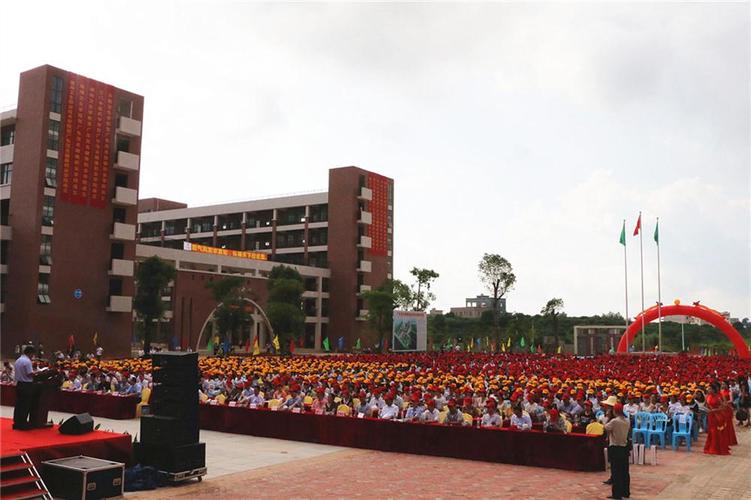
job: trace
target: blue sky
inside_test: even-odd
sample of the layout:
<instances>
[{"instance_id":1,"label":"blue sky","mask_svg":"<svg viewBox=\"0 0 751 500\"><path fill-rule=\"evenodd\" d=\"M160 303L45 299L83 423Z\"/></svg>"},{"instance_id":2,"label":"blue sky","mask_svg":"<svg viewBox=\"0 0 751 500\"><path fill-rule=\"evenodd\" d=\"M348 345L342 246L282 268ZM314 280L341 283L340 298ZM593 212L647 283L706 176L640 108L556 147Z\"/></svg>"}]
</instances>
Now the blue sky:
<instances>
[{"instance_id":1,"label":"blue sky","mask_svg":"<svg viewBox=\"0 0 751 500\"><path fill-rule=\"evenodd\" d=\"M435 286L438 307L446 308L482 291L476 265L484 252L500 253L513 263L519 284L508 296L509 309L534 314L552 297L563 297L570 315L623 311L623 254L617 240L624 217L630 236L639 210L644 212L645 303L656 302L656 254L651 237L656 216L661 217L663 302L696 300L739 317L751 316L749 3L367 4L252 4L240 2L128 2L107 9L100 3L13 2L5 6L0 24L6 40L16 41L0 62L0 107L15 104L19 72L47 62L140 93L146 98L140 196L172 198L196 205L325 188L329 167L356 165L388 175L396 180L395 255L396 277L408 280L411 266L431 267L441 274ZM628 238L631 315L640 303L638 238Z\"/></svg>"}]
</instances>

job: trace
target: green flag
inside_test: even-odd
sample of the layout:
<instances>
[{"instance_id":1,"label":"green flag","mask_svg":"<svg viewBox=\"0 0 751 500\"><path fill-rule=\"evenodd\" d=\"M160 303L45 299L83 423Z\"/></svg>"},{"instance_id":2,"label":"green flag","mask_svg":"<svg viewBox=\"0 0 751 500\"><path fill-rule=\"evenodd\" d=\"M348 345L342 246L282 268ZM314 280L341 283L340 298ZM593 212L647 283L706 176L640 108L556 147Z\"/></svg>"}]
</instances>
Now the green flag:
<instances>
[{"instance_id":1,"label":"green flag","mask_svg":"<svg viewBox=\"0 0 751 500\"><path fill-rule=\"evenodd\" d=\"M359 350L360 348L361 350L361 341L359 337L356 342L355 348Z\"/></svg>"},{"instance_id":2,"label":"green flag","mask_svg":"<svg viewBox=\"0 0 751 500\"><path fill-rule=\"evenodd\" d=\"M619 242L624 246L626 245L626 241L625 224L625 220L624 220L621 233L620 236Z\"/></svg>"},{"instance_id":3,"label":"green flag","mask_svg":"<svg viewBox=\"0 0 751 500\"><path fill-rule=\"evenodd\" d=\"M210 354L213 354L214 348L213 340L213 336L209 336L209 339L207 345L207 349Z\"/></svg>"},{"instance_id":4,"label":"green flag","mask_svg":"<svg viewBox=\"0 0 751 500\"><path fill-rule=\"evenodd\" d=\"M532 344L530 344L530 353L535 353L534 345Z\"/></svg>"},{"instance_id":5,"label":"green flag","mask_svg":"<svg viewBox=\"0 0 751 500\"><path fill-rule=\"evenodd\" d=\"M326 337L323 341L323 343L322 344L325 351L328 352L330 351L330 346L328 337Z\"/></svg>"},{"instance_id":6,"label":"green flag","mask_svg":"<svg viewBox=\"0 0 751 500\"><path fill-rule=\"evenodd\" d=\"M524 348L526 345L525 338L523 335L520 339L520 347Z\"/></svg>"},{"instance_id":7,"label":"green flag","mask_svg":"<svg viewBox=\"0 0 751 500\"><path fill-rule=\"evenodd\" d=\"M654 240L659 246L659 221L657 221L654 232Z\"/></svg>"}]
</instances>

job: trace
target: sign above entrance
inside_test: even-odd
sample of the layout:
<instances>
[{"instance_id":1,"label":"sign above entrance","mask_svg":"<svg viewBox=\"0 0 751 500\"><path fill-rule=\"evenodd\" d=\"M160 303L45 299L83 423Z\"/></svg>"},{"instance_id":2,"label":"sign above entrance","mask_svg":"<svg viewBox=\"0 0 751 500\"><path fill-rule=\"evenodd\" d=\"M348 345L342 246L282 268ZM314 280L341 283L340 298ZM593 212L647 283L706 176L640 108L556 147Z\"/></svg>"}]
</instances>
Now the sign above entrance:
<instances>
[{"instance_id":1,"label":"sign above entrance","mask_svg":"<svg viewBox=\"0 0 751 500\"><path fill-rule=\"evenodd\" d=\"M187 242L183 242L183 250L188 251L224 256L258 260L268 260L267 254L261 252L247 251L243 251L220 248L213 247Z\"/></svg>"}]
</instances>

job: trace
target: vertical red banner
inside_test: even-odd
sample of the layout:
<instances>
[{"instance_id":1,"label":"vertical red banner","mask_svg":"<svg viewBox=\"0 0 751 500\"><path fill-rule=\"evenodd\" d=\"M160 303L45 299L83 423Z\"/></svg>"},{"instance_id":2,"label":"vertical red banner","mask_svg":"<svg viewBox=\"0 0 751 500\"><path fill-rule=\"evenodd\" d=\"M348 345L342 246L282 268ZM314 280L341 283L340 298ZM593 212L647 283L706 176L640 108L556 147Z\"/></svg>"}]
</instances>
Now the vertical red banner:
<instances>
[{"instance_id":1,"label":"vertical red banner","mask_svg":"<svg viewBox=\"0 0 751 500\"><path fill-rule=\"evenodd\" d=\"M369 204L372 217L372 221L370 226L371 248L370 253L377 255L386 256L388 251L388 195L389 179L380 175L368 173L368 182L369 186L372 191L372 199Z\"/></svg>"},{"instance_id":2,"label":"vertical red banner","mask_svg":"<svg viewBox=\"0 0 751 500\"><path fill-rule=\"evenodd\" d=\"M66 103L63 120L63 137L61 154L62 162L60 175L62 179L60 198L64 201L77 204L83 204L103 208L107 205L111 160L111 145L113 138L113 107L114 89L109 85L89 79L69 72L68 79Z\"/></svg>"}]
</instances>

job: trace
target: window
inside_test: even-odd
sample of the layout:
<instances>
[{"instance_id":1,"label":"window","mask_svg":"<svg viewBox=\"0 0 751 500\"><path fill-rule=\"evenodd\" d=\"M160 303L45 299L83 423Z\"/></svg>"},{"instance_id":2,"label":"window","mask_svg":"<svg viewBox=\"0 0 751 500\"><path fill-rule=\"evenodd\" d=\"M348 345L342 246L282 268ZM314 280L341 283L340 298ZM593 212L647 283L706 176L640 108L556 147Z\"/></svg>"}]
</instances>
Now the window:
<instances>
[{"instance_id":1,"label":"window","mask_svg":"<svg viewBox=\"0 0 751 500\"><path fill-rule=\"evenodd\" d=\"M165 235L184 234L186 229L187 223L187 219L181 219L177 220L173 220L165 221Z\"/></svg>"},{"instance_id":2,"label":"window","mask_svg":"<svg viewBox=\"0 0 751 500\"><path fill-rule=\"evenodd\" d=\"M143 238L150 237L157 237L161 235L161 222L153 222L149 223L141 223L141 232L140 236Z\"/></svg>"},{"instance_id":3,"label":"window","mask_svg":"<svg viewBox=\"0 0 751 500\"><path fill-rule=\"evenodd\" d=\"M113 211L113 222L124 223L126 222L126 211L124 208L120 207L116 207Z\"/></svg>"},{"instance_id":4,"label":"window","mask_svg":"<svg viewBox=\"0 0 751 500\"><path fill-rule=\"evenodd\" d=\"M131 100L121 98L118 103L118 115L130 118L132 117L132 106L133 104Z\"/></svg>"},{"instance_id":5,"label":"window","mask_svg":"<svg viewBox=\"0 0 751 500\"><path fill-rule=\"evenodd\" d=\"M40 264L47 265L52 265L52 257L51 253L52 247L52 236L48 235L42 235L40 245Z\"/></svg>"},{"instance_id":6,"label":"window","mask_svg":"<svg viewBox=\"0 0 751 500\"><path fill-rule=\"evenodd\" d=\"M0 137L0 145L3 146L10 145L14 144L15 132L15 125L9 125L1 128Z\"/></svg>"},{"instance_id":7,"label":"window","mask_svg":"<svg viewBox=\"0 0 751 500\"><path fill-rule=\"evenodd\" d=\"M60 114L62 111L63 87L63 82L62 78L53 75L52 80L50 99L50 111L56 113Z\"/></svg>"},{"instance_id":8,"label":"window","mask_svg":"<svg viewBox=\"0 0 751 500\"><path fill-rule=\"evenodd\" d=\"M0 200L0 225L9 225L10 205L10 199Z\"/></svg>"},{"instance_id":9,"label":"window","mask_svg":"<svg viewBox=\"0 0 751 500\"><path fill-rule=\"evenodd\" d=\"M116 174L115 179L115 186L118 187L122 187L127 188L128 186L128 175L126 174Z\"/></svg>"},{"instance_id":10,"label":"window","mask_svg":"<svg viewBox=\"0 0 751 500\"><path fill-rule=\"evenodd\" d=\"M310 206L309 213L310 214L309 221L312 222L320 222L328 220L328 214L327 212L328 206L324 204L325 205L316 205Z\"/></svg>"},{"instance_id":11,"label":"window","mask_svg":"<svg viewBox=\"0 0 751 500\"><path fill-rule=\"evenodd\" d=\"M124 257L124 244L120 243L113 243L111 249L111 259L123 259Z\"/></svg>"},{"instance_id":12,"label":"window","mask_svg":"<svg viewBox=\"0 0 751 500\"><path fill-rule=\"evenodd\" d=\"M47 226L52 226L54 223L54 216L55 198L51 196L47 196L45 195L43 199L42 214L42 225Z\"/></svg>"},{"instance_id":13,"label":"window","mask_svg":"<svg viewBox=\"0 0 751 500\"><path fill-rule=\"evenodd\" d=\"M5 265L8 263L8 245L9 241L7 240L4 240L0 241L0 264Z\"/></svg>"},{"instance_id":14,"label":"window","mask_svg":"<svg viewBox=\"0 0 751 500\"><path fill-rule=\"evenodd\" d=\"M45 183L47 187L57 188L57 159L46 157L45 176Z\"/></svg>"},{"instance_id":15,"label":"window","mask_svg":"<svg viewBox=\"0 0 751 500\"><path fill-rule=\"evenodd\" d=\"M47 149L55 151L59 149L60 123L60 122L54 120L50 120L48 130L48 138Z\"/></svg>"},{"instance_id":16,"label":"window","mask_svg":"<svg viewBox=\"0 0 751 500\"><path fill-rule=\"evenodd\" d=\"M214 229L214 216L208 216L204 217L197 217L191 219L191 233L212 232Z\"/></svg>"},{"instance_id":17,"label":"window","mask_svg":"<svg viewBox=\"0 0 751 500\"><path fill-rule=\"evenodd\" d=\"M117 151L129 152L130 148L130 139L127 137L118 135L117 138Z\"/></svg>"},{"instance_id":18,"label":"window","mask_svg":"<svg viewBox=\"0 0 751 500\"><path fill-rule=\"evenodd\" d=\"M42 274L38 274L38 287L37 291L39 304L50 304L51 302L49 295L49 274L40 273Z\"/></svg>"},{"instance_id":19,"label":"window","mask_svg":"<svg viewBox=\"0 0 751 500\"><path fill-rule=\"evenodd\" d=\"M122 290L123 280L120 278L111 278L109 284L109 296L122 296Z\"/></svg>"},{"instance_id":20,"label":"window","mask_svg":"<svg viewBox=\"0 0 751 500\"><path fill-rule=\"evenodd\" d=\"M1 165L0 166L0 184L11 184L12 174L13 163L6 163Z\"/></svg>"}]
</instances>

